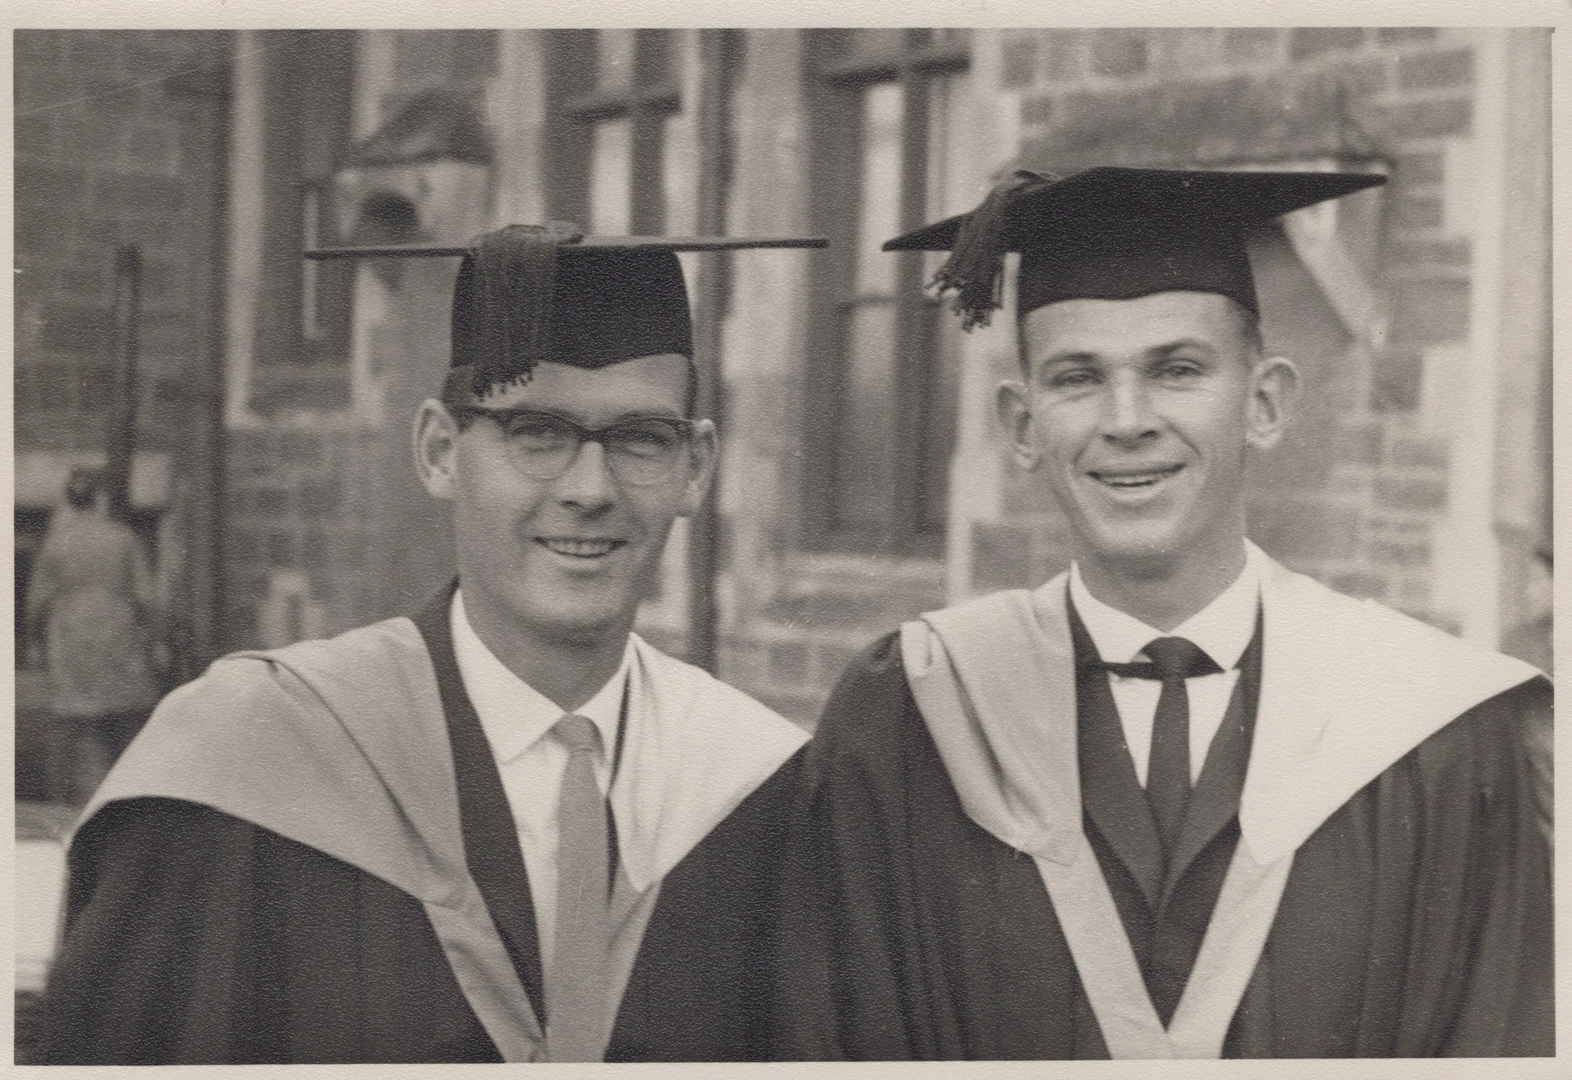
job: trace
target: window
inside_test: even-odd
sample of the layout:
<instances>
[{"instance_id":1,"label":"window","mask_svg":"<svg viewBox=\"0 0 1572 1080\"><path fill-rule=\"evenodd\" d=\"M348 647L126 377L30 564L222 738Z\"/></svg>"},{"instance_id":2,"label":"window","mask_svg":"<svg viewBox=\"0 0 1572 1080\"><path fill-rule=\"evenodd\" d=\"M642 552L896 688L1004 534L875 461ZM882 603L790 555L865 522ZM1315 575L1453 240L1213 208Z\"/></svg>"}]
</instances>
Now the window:
<instances>
[{"instance_id":1,"label":"window","mask_svg":"<svg viewBox=\"0 0 1572 1080\"><path fill-rule=\"evenodd\" d=\"M550 31L546 45L548 113L546 186L548 213L555 219L574 221L597 233L650 235L664 232L666 219L664 163L667 125L680 108L674 54L674 32L667 30Z\"/></svg>"},{"instance_id":2,"label":"window","mask_svg":"<svg viewBox=\"0 0 1572 1080\"><path fill-rule=\"evenodd\" d=\"M269 31L260 35L261 143L261 309L267 314L256 322L254 407L265 413L284 408L342 402L348 391L350 265L320 267L303 263L299 253L308 242L335 242L325 194L338 155L349 140L354 48L352 31Z\"/></svg>"},{"instance_id":3,"label":"window","mask_svg":"<svg viewBox=\"0 0 1572 1080\"><path fill-rule=\"evenodd\" d=\"M936 555L942 548L946 511L948 463L954 439L954 351L939 303L922 292L937 261L921 253L891 254L879 250L884 240L938 216L946 169L949 118L968 63L965 31L911 30L808 31L806 54L809 108L814 142L810 183L815 228L832 239L813 271L804 506L807 544L816 548L896 555Z\"/></svg>"}]
</instances>

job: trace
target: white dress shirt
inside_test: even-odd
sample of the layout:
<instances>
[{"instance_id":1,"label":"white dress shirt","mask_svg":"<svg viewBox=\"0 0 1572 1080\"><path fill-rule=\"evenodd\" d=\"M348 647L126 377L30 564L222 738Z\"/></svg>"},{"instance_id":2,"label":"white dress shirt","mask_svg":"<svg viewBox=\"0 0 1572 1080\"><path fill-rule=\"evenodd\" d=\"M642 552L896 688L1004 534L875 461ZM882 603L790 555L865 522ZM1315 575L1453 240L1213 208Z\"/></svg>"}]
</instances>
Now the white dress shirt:
<instances>
[{"instance_id":1,"label":"white dress shirt","mask_svg":"<svg viewBox=\"0 0 1572 1080\"><path fill-rule=\"evenodd\" d=\"M456 591L449 611L456 660L464 686L493 752L518 835L533 899L543 969L550 966L554 944L559 842L558 804L562 780L569 756L566 745L554 734L553 727L567 713L508 669L476 635L465 613L461 591ZM616 672L575 714L591 720L599 733L601 749L596 761L596 776L603 793L611 784L611 756L615 748L625 688L634 676L630 643ZM636 687L628 687L630 713L638 696Z\"/></svg>"},{"instance_id":2,"label":"white dress shirt","mask_svg":"<svg viewBox=\"0 0 1572 1080\"><path fill-rule=\"evenodd\" d=\"M1146 658L1142 650L1153 638L1184 637L1200 647L1223 671L1185 680L1189 703L1190 774L1192 786L1199 778L1211 743L1222 722L1239 673L1236 667L1255 632L1264 556L1253 544L1247 544L1246 564L1239 577L1202 610L1166 634L1095 598L1084 584L1077 565L1072 563L1069 589L1073 604L1103 661L1124 663ZM1107 676L1138 779L1145 787L1155 715L1162 684L1158 680L1120 676L1110 672Z\"/></svg>"}]
</instances>

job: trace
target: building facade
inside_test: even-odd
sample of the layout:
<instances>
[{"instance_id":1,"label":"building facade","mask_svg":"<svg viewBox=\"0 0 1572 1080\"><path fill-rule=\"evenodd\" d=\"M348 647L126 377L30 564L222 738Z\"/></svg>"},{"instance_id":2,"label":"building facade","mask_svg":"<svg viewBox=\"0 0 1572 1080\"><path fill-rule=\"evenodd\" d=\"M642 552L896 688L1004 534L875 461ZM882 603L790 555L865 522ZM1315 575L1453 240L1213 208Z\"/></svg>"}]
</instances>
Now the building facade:
<instances>
[{"instance_id":1,"label":"building facade","mask_svg":"<svg viewBox=\"0 0 1572 1080\"><path fill-rule=\"evenodd\" d=\"M1065 565L1065 525L1044 491L1013 471L993 416L993 388L1017 366L1011 313L968 335L923 291L934 257L880 253L879 243L912 225L968 209L1011 167L1063 174L1092 165L1377 171L1390 179L1382 189L1297 214L1252 238L1268 346L1298 361L1305 378L1295 430L1253 475L1250 531L1269 553L1350 593L1377 598L1464 635L1490 642L1545 603L1535 551L1549 543L1549 32L1523 29L1221 29L17 32L17 557L71 464L99 452L112 247L139 242L147 257L136 483L173 606L189 613L194 653L294 640L411 609L451 574L443 507L426 499L410 468L409 416L445 372L453 260L307 265L301 248L350 240L458 240L507 223L572 220L598 232L826 235L828 249L686 256L701 356L724 445L714 521L678 531L640 628L675 653L703 652L691 626L712 606L719 674L807 723L855 651L915 613L989 589L1035 584Z\"/></svg>"}]
</instances>

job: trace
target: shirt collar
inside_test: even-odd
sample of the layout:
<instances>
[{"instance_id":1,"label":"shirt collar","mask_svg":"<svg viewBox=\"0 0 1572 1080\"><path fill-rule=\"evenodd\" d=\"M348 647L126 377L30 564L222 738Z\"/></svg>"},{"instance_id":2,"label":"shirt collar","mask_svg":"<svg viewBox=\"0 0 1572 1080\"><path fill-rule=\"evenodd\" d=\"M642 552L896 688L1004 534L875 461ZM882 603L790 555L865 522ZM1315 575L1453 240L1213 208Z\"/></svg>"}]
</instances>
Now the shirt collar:
<instances>
[{"instance_id":1,"label":"shirt collar","mask_svg":"<svg viewBox=\"0 0 1572 1080\"><path fill-rule=\"evenodd\" d=\"M450 623L455 655L464 687L476 711L487 738L499 763L509 762L530 748L566 714L559 706L508 669L473 631L465 610L461 590L456 590L450 608ZM624 691L630 671L631 641L625 648L618 670L575 714L591 720L600 733L602 752L609 757L614 747L622 711Z\"/></svg>"},{"instance_id":2,"label":"shirt collar","mask_svg":"<svg viewBox=\"0 0 1572 1080\"><path fill-rule=\"evenodd\" d=\"M1074 607L1103 660L1118 663L1133 661L1150 641L1157 637L1174 636L1188 638L1225 670L1235 667L1254 634L1264 553L1247 541L1245 566L1234 582L1200 611L1166 634L1094 597L1084 584L1077 563L1071 564L1069 590Z\"/></svg>"}]
</instances>

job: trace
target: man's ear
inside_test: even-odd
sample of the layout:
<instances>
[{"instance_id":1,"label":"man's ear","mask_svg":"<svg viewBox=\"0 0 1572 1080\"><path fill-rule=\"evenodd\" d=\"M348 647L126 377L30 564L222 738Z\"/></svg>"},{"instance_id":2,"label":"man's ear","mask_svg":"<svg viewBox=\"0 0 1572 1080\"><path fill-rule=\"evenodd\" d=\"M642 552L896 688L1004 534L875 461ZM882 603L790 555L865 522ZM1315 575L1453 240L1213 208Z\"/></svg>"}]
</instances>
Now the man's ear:
<instances>
[{"instance_id":1,"label":"man's ear","mask_svg":"<svg viewBox=\"0 0 1572 1080\"><path fill-rule=\"evenodd\" d=\"M1299 384L1299 374L1296 365L1283 357L1271 356L1257 361L1251 368L1251 392L1247 433L1247 442L1250 447L1260 450L1273 448L1281 439L1289 422L1292 403Z\"/></svg>"},{"instance_id":2,"label":"man's ear","mask_svg":"<svg viewBox=\"0 0 1572 1080\"><path fill-rule=\"evenodd\" d=\"M996 410L1012 449L1014 458L1019 467L1028 472L1036 470L1041 460L1041 451L1034 436L1029 390L1023 382L1009 379L1001 384L996 393Z\"/></svg>"},{"instance_id":3,"label":"man's ear","mask_svg":"<svg viewBox=\"0 0 1572 1080\"><path fill-rule=\"evenodd\" d=\"M436 399L426 399L419 408L414 421L412 442L417 473L422 484L433 497L447 499L453 498L455 483L457 425L448 410Z\"/></svg>"},{"instance_id":4,"label":"man's ear","mask_svg":"<svg viewBox=\"0 0 1572 1080\"><path fill-rule=\"evenodd\" d=\"M718 435L713 420L703 419L696 422L690 442L689 460L683 492L678 511L678 516L690 516L698 511L712 483L719 452Z\"/></svg>"}]
</instances>

